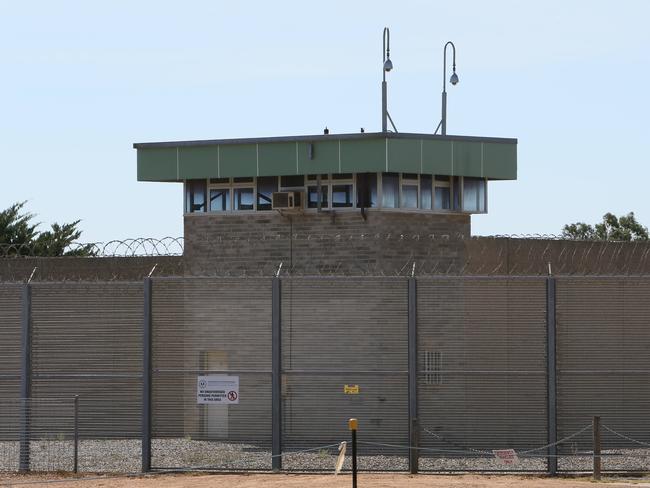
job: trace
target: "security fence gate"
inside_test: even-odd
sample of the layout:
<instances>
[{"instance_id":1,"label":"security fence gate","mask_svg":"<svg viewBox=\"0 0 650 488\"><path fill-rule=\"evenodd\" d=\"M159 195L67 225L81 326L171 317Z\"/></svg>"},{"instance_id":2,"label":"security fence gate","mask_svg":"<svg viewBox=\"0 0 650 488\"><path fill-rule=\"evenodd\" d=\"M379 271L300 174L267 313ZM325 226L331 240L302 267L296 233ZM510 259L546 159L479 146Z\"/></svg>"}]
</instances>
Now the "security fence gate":
<instances>
[{"instance_id":1,"label":"security fence gate","mask_svg":"<svg viewBox=\"0 0 650 488\"><path fill-rule=\"evenodd\" d=\"M348 439L347 418L359 418L359 467L366 470L433 471L584 471L592 468L592 415L601 416L603 471L650 470L650 389L646 378L650 370L650 279L629 277L347 277L326 277L236 278L149 278L142 282L0 284L0 470L71 469L76 460L79 470L135 472L141 469L252 470L332 470L340 442ZM511 464L496 459L494 450L508 450Z\"/></svg>"}]
</instances>

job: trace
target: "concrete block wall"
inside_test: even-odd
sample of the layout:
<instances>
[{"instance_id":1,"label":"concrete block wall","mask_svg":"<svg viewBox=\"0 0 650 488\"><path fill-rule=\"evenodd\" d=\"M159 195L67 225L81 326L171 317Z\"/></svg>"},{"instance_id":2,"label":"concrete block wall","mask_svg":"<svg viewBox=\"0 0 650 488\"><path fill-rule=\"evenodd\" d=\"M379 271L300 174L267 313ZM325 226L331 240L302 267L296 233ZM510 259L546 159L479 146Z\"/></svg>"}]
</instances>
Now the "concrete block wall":
<instances>
[{"instance_id":1,"label":"concrete block wall","mask_svg":"<svg viewBox=\"0 0 650 488\"><path fill-rule=\"evenodd\" d=\"M35 268L33 281L43 282L54 281L142 281L156 264L155 276L178 276L183 274L183 256L137 256L135 257L12 257L0 258L0 282L26 282Z\"/></svg>"},{"instance_id":2,"label":"concrete block wall","mask_svg":"<svg viewBox=\"0 0 650 488\"><path fill-rule=\"evenodd\" d=\"M313 275L325 273L352 275L369 274L393 274L413 262L438 261L444 269L459 267L465 260L463 238L470 236L470 216L398 212L366 211L366 219L358 212L333 212L294 214L198 214L185 216L185 273L194 276L228 273L239 274L271 274L282 262L284 269L291 269L294 274Z\"/></svg>"}]
</instances>

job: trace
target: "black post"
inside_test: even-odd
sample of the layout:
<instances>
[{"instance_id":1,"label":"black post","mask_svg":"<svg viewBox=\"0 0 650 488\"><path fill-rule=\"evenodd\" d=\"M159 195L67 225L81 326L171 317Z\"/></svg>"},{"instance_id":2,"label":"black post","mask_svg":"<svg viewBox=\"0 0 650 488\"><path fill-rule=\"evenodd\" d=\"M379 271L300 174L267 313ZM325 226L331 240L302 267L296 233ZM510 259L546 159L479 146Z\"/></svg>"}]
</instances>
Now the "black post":
<instances>
[{"instance_id":1,"label":"black post","mask_svg":"<svg viewBox=\"0 0 650 488\"><path fill-rule=\"evenodd\" d=\"M75 395L73 400L74 420L74 451L73 472L76 473L78 472L78 462L79 440L79 395Z\"/></svg>"},{"instance_id":2,"label":"black post","mask_svg":"<svg viewBox=\"0 0 650 488\"><path fill-rule=\"evenodd\" d=\"M25 284L22 289L21 304L21 343L22 355L21 362L20 409L20 435L19 458L19 471L24 472L29 471L30 467L30 434L31 380L31 303L32 292L30 284Z\"/></svg>"},{"instance_id":3,"label":"black post","mask_svg":"<svg viewBox=\"0 0 650 488\"><path fill-rule=\"evenodd\" d=\"M594 416L592 426L593 432L593 480L601 480L601 439L600 420L600 416Z\"/></svg>"},{"instance_id":4,"label":"black post","mask_svg":"<svg viewBox=\"0 0 650 488\"><path fill-rule=\"evenodd\" d=\"M412 277L408 279L408 394L409 438L409 470L411 474L417 474L419 461L418 427L417 392L417 296L416 279Z\"/></svg>"},{"instance_id":5,"label":"black post","mask_svg":"<svg viewBox=\"0 0 650 488\"><path fill-rule=\"evenodd\" d=\"M557 380L556 357L556 282L555 278L549 277L546 281L547 307L547 412L548 442L549 446L547 450L547 468L549 475L556 476L558 463L557 452Z\"/></svg>"},{"instance_id":6,"label":"black post","mask_svg":"<svg viewBox=\"0 0 650 488\"><path fill-rule=\"evenodd\" d=\"M282 403L281 380L281 368L282 364L281 349L281 279L277 277L272 280L272 385L272 470L277 471L282 469L282 444L281 440L282 430Z\"/></svg>"},{"instance_id":7,"label":"black post","mask_svg":"<svg viewBox=\"0 0 650 488\"><path fill-rule=\"evenodd\" d=\"M141 450L142 464L142 472L146 473L151 470L151 432L152 428L151 415L152 368L152 279L148 277L144 279L144 302L143 325L143 345L142 392L142 446Z\"/></svg>"},{"instance_id":8,"label":"black post","mask_svg":"<svg viewBox=\"0 0 650 488\"><path fill-rule=\"evenodd\" d=\"M352 488L357 488L357 433L358 423L357 419L353 418L348 420L348 425L351 432L352 452Z\"/></svg>"}]
</instances>

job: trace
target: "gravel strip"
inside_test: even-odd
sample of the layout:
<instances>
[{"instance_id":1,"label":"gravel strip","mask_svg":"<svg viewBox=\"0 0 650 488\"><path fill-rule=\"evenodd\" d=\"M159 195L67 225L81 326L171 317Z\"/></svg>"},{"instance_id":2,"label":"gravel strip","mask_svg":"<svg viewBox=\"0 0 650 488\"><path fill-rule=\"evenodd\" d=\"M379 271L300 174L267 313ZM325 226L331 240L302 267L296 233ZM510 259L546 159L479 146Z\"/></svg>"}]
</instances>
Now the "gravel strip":
<instances>
[{"instance_id":1,"label":"gravel strip","mask_svg":"<svg viewBox=\"0 0 650 488\"><path fill-rule=\"evenodd\" d=\"M248 444L178 439L156 439L152 441L152 463L155 468L165 469L228 470L272 470L271 450ZM79 447L79 469L83 472L104 472L135 473L141 470L141 442L136 439L125 440L81 440ZM521 458L516 466L506 467L488 455L465 457L431 453L422 450L419 465L420 471L487 471L507 469L511 471L546 471L546 459L542 457ZM73 441L50 440L46 441L31 441L31 470L36 471L71 471L73 466ZM306 452L285 452L282 459L283 469L290 471L333 471L338 452L337 446ZM620 449L603 451L602 470L650 471L650 449ZM371 471L406 471L408 467L407 455L362 454L358 461L360 469ZM558 470L570 472L591 471L593 458L587 452L573 455L561 456L558 460ZM19 443L15 442L0 442L0 471L18 471ZM343 469L350 469L350 446Z\"/></svg>"}]
</instances>

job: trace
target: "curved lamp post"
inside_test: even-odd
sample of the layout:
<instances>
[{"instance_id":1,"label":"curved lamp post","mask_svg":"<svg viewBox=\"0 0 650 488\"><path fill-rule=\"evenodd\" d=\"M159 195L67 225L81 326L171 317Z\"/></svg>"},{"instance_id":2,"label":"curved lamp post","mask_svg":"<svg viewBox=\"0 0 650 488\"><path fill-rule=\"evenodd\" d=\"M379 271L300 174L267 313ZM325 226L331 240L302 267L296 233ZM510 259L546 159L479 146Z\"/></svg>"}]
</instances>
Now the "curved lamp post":
<instances>
[{"instance_id":1,"label":"curved lamp post","mask_svg":"<svg viewBox=\"0 0 650 488\"><path fill-rule=\"evenodd\" d=\"M442 103L442 113L440 125L442 135L446 135L446 121L447 103L446 80L446 57L447 47L451 45L453 52L453 72L449 80L452 85L456 85L459 81L458 75L456 73L456 51L455 46L452 41L448 41L445 45L443 51L443 80Z\"/></svg>"},{"instance_id":2,"label":"curved lamp post","mask_svg":"<svg viewBox=\"0 0 650 488\"><path fill-rule=\"evenodd\" d=\"M390 32L388 27L385 27L383 31L383 47L382 54L383 58L382 73L382 132L387 132L387 127L388 119L390 119L387 108L387 93L386 72L393 70L393 65L390 59ZM397 132L393 123L391 119L391 124L395 130Z\"/></svg>"}]
</instances>

